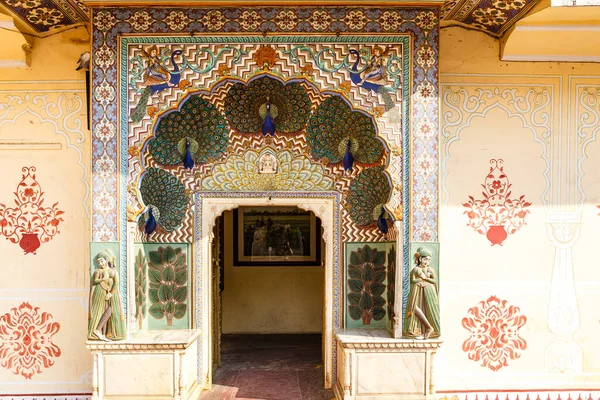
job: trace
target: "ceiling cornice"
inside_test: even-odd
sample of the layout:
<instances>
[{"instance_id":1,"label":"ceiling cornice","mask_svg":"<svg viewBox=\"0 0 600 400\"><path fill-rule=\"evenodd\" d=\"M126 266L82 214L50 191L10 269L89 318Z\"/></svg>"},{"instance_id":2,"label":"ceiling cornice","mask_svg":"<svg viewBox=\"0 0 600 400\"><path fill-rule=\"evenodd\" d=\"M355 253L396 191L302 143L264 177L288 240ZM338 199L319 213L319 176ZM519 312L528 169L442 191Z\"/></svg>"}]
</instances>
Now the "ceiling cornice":
<instances>
[{"instance_id":1,"label":"ceiling cornice","mask_svg":"<svg viewBox=\"0 0 600 400\"><path fill-rule=\"evenodd\" d=\"M185 0L181 1L173 0L161 0L157 1L147 0L85 0L82 2L90 8L107 7L139 7L143 6L162 7L243 7L302 6L350 6L354 7L365 6L369 6L381 8L390 7L440 7L444 4L445 0L392 0L386 1L378 0L206 0L202 1L198 0Z\"/></svg>"}]
</instances>

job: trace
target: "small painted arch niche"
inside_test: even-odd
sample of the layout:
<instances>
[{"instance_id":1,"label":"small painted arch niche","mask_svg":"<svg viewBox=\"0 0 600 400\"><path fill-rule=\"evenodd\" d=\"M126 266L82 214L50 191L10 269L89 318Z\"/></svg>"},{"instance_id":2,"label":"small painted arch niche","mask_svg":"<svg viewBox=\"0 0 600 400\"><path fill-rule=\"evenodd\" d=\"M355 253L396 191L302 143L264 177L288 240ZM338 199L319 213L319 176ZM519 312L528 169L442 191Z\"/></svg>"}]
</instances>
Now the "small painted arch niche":
<instances>
[{"instance_id":1,"label":"small painted arch niche","mask_svg":"<svg viewBox=\"0 0 600 400\"><path fill-rule=\"evenodd\" d=\"M219 193L211 192L196 192L195 197L195 217L194 266L195 288L193 299L195 310L195 327L202 330L198 358L198 382L207 382L209 388L212 377L212 311L211 303L213 294L212 245L216 218L225 211L245 207L267 206L272 207L296 207L302 210L310 211L321 221L322 239L325 245L323 251L325 286L324 300L323 353L325 386L330 389L334 382L335 363L337 358L334 340L336 331L342 328L342 318L341 283L342 275L340 262L341 258L340 223L340 195L336 192L303 193L273 192L256 193L242 192Z\"/></svg>"}]
</instances>

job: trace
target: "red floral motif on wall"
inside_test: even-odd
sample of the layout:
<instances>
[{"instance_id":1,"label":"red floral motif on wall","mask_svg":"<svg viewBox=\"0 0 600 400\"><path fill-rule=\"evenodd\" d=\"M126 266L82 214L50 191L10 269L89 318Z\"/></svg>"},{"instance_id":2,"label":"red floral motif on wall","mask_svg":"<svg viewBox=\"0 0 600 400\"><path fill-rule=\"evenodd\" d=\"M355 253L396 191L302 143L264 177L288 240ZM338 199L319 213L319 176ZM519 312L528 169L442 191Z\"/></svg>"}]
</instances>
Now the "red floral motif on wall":
<instances>
[{"instance_id":1,"label":"red floral motif on wall","mask_svg":"<svg viewBox=\"0 0 600 400\"><path fill-rule=\"evenodd\" d=\"M61 355L61 349L51 341L53 336L60 330L59 322L51 322L53 316L46 312L41 312L39 307L33 307L28 303L24 302L19 307L12 308L10 312L0 317L0 365L10 370L17 375L21 375L30 380L34 374L43 372L43 370L54 365L55 359Z\"/></svg>"},{"instance_id":2,"label":"red floral motif on wall","mask_svg":"<svg viewBox=\"0 0 600 400\"><path fill-rule=\"evenodd\" d=\"M36 180L35 174L36 168L32 167L23 167L22 179L14 193L16 207L12 208L0 203L0 233L13 243L18 243L26 254L31 253L35 254L41 244L50 241L58 232L58 224L64 220L59 216L65 213L57 208L58 203L54 203L51 207L43 207L43 193L40 186Z\"/></svg>"},{"instance_id":3,"label":"red floral motif on wall","mask_svg":"<svg viewBox=\"0 0 600 400\"><path fill-rule=\"evenodd\" d=\"M476 200L473 196L469 196L469 201L462 205L468 209L463 213L469 218L467 225L472 227L475 231L486 235L492 246L496 244L502 245L508 234L513 234L525 224L525 217L530 212L527 208L532 204L524 200L524 194L517 199L511 199L511 185L504 171L502 159L490 159L490 170L485 179L482 195L484 199Z\"/></svg>"},{"instance_id":4,"label":"red floral motif on wall","mask_svg":"<svg viewBox=\"0 0 600 400\"><path fill-rule=\"evenodd\" d=\"M495 296L491 296L485 301L481 301L478 306L469 309L467 317L463 318L462 324L465 329L469 330L471 335L462 345L463 351L467 352L469 359L477 362L481 361L481 366L497 371L501 368L508 365L508 359L513 360L520 357L520 350L527 349L527 342L519 334L519 330L527 323L527 318L521 314L518 307L511 305L505 300L501 300Z\"/></svg>"}]
</instances>

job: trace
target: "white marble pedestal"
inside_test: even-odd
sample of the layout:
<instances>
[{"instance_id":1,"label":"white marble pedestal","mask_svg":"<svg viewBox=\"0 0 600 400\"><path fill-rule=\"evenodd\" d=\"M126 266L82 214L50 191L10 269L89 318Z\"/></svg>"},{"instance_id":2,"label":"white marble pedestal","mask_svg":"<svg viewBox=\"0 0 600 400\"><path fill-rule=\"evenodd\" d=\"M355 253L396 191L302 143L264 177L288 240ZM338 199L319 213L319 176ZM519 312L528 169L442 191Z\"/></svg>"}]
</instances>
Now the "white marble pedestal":
<instances>
[{"instance_id":1,"label":"white marble pedestal","mask_svg":"<svg viewBox=\"0 0 600 400\"><path fill-rule=\"evenodd\" d=\"M197 398L202 388L196 383L198 370L197 353L197 340L201 330L172 330L170 331L141 331L129 340L112 342L92 341L86 342L86 347L93 353L93 387L92 400L111 399L109 400L151 398L155 400L172 399L181 400Z\"/></svg>"},{"instance_id":2,"label":"white marble pedestal","mask_svg":"<svg viewBox=\"0 0 600 400\"><path fill-rule=\"evenodd\" d=\"M378 399L427 400L436 398L433 383L433 363L434 355L442 342L436 339L425 340L399 339L392 338L389 332L382 330L357 329L337 331L337 382L333 389L338 400L371 399Z\"/></svg>"}]
</instances>

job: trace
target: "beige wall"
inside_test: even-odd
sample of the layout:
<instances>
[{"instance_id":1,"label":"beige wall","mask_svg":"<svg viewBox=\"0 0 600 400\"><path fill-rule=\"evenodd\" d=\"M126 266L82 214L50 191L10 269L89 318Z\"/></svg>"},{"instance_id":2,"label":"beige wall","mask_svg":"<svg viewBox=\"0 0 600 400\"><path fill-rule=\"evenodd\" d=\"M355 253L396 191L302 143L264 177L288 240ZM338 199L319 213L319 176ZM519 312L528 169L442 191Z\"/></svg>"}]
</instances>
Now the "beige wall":
<instances>
[{"instance_id":1,"label":"beige wall","mask_svg":"<svg viewBox=\"0 0 600 400\"><path fill-rule=\"evenodd\" d=\"M435 367L438 391L516 388L538 389L564 387L573 388L595 387L600 380L599 327L600 309L595 306L600 294L600 269L594 252L600 232L600 219L597 206L600 202L600 143L596 140L600 111L600 64L504 62L498 60L498 41L483 34L458 28L446 28L441 31L440 78L441 126L440 149L442 170L440 216L441 261L440 265L443 344ZM464 205L470 198L482 199L482 186L490 170L490 159L504 159L504 172L512 185L510 198L531 202L524 226L508 236L502 245L492 245L486 237L467 225L469 218ZM498 326L505 336L494 336L496 331L488 330L487 337L500 345L491 351L472 331L462 326L472 316L467 310L477 306L481 312L491 295L505 301L489 321L504 321ZM517 332L527 343L513 354L517 336L509 332L519 315L525 316L526 322ZM507 363L495 371L480 364L503 354ZM463 347L468 341L477 343L471 353ZM553 355L552 349L557 350L562 357Z\"/></svg>"},{"instance_id":2,"label":"beige wall","mask_svg":"<svg viewBox=\"0 0 600 400\"><path fill-rule=\"evenodd\" d=\"M87 50L87 33L83 27L34 42L31 68L25 69L0 69L0 203L9 208L16 208L14 192L22 178L22 167L36 167L35 178L43 191L44 207L55 206L63 212L56 235L37 249L36 254L25 254L19 246L0 235L0 249L3 278L0 282L0 347L0 394L91 392L91 356L85 347L89 277L88 251L90 236L90 144L87 128L85 78L84 71L75 71L80 54ZM31 329L31 336L18 341L29 357L17 354L17 344L4 341L20 328ZM7 39L0 31L0 54Z\"/></svg>"},{"instance_id":3,"label":"beige wall","mask_svg":"<svg viewBox=\"0 0 600 400\"><path fill-rule=\"evenodd\" d=\"M323 320L324 271L323 267L233 267L233 220L231 211L226 211L224 224L225 242L224 246L225 274L225 288L222 293L223 333L256 333L265 334L288 333L321 333Z\"/></svg>"}]
</instances>

